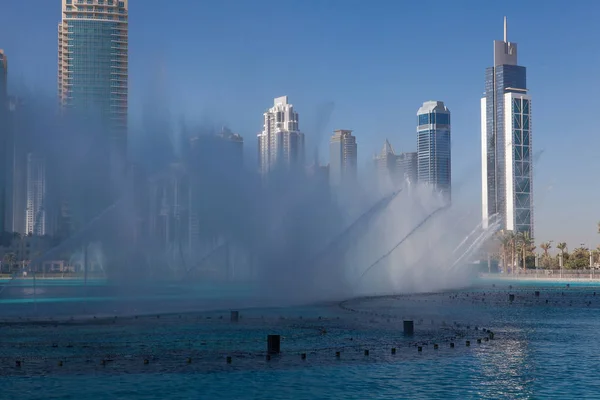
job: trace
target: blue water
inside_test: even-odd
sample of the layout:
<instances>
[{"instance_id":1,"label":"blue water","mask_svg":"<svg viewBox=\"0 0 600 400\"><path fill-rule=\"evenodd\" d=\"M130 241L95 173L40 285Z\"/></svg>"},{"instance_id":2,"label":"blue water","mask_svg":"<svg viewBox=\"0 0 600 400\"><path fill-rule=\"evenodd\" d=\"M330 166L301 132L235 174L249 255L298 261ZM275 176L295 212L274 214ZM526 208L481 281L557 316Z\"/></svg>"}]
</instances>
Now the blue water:
<instances>
[{"instance_id":1,"label":"blue water","mask_svg":"<svg viewBox=\"0 0 600 400\"><path fill-rule=\"evenodd\" d=\"M0 350L1 399L16 399L205 399L399 399L406 398L429 399L533 399L600 398L600 381L596 376L600 362L598 335L600 331L600 286L580 283L520 283L497 283L452 293L364 299L297 308L244 310L239 324L231 323L225 311L129 318L121 317L96 324L84 323L45 325L12 322L1 327L3 338ZM282 354L268 361L264 358L265 338L268 333L282 334ZM403 319L416 320L414 337L404 337L401 332ZM494 339L477 344L476 339L485 337L482 327L494 331ZM110 365L99 365L102 358L111 358ZM13 366L16 359L25 360L20 368ZM516 294L515 302L508 302L508 294ZM225 362L225 355L233 356L231 365ZM398 347L397 355L390 354L391 347ZM0 312L13 305L0 304ZM306 361L299 358L301 352L307 353ZM420 344L424 350L418 353L415 344ZM471 347L465 347L465 340L471 340ZM64 360L64 366L57 367L58 360ZM370 350L369 357L363 354L365 348ZM431 343L440 343L435 351Z\"/></svg>"}]
</instances>

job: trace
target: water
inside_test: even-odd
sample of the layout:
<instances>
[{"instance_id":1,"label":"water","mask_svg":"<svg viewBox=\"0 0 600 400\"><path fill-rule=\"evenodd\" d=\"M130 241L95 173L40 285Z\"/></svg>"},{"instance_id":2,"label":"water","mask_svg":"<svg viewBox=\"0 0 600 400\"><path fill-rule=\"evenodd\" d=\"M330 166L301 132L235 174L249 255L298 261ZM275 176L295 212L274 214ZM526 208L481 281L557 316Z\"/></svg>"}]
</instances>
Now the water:
<instances>
[{"instance_id":1,"label":"water","mask_svg":"<svg viewBox=\"0 0 600 400\"><path fill-rule=\"evenodd\" d=\"M96 320L57 318L43 322L12 321L2 325L3 339L0 345L1 398L145 399L186 398L350 399L453 398L469 399L534 398L596 398L600 385L595 375L600 359L597 349L597 333L600 329L600 285L571 283L569 288L559 282L539 284L488 282L470 289L444 293L367 298L298 307L242 309L240 322L231 323L228 310L110 318ZM265 357L265 336L270 333L282 334L282 354L267 361ZM222 291L213 286L212 294L203 294L207 288L189 288L181 302L186 304L192 299L215 300ZM402 319L416 320L414 338L402 335ZM221 297L242 300L255 294L236 288ZM477 344L476 339L488 337L482 329L494 331L494 339ZM5 303L0 306L2 317L13 305ZM146 299L148 305L162 306L162 300ZM508 293L516 294L515 302L509 303ZM225 363L226 355L232 356L232 364ZM21 367L14 366L17 359L23 360ZM423 351L419 353L414 345L422 345ZM391 355L391 347L397 347L397 354ZM471 347L465 347L465 340L471 340ZM306 361L301 359L300 353L307 353Z\"/></svg>"}]
</instances>

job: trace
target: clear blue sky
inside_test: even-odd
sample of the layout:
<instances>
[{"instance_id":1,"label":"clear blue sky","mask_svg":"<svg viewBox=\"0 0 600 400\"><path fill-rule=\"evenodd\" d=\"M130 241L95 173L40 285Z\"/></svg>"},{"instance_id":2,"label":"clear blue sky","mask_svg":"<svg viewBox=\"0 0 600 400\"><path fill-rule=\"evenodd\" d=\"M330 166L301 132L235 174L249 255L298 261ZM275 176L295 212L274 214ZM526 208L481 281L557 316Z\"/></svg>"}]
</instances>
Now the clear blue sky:
<instances>
[{"instance_id":1,"label":"clear blue sky","mask_svg":"<svg viewBox=\"0 0 600 400\"><path fill-rule=\"evenodd\" d=\"M508 39L519 44L519 63L527 68L533 115L534 153L541 154L535 166L535 192L536 240L567 241L572 249L582 243L595 247L600 241L595 225L600 218L600 125L592 122L600 109L600 2L596 0L502 1L463 0L422 2L394 0L284 0L280 1L246 0L130 0L130 97L132 125L139 121L146 94L159 78L166 89L162 92L174 118L183 115L194 121L225 122L254 146L255 135L261 128L262 114L276 96L288 95L300 114L300 126L310 139L309 146L319 145L326 159L326 141L331 129L353 129L358 139L361 167L388 137L398 152L416 150L415 114L423 100L444 100L452 113L454 199L480 208L480 98L484 88L484 70L492 64L492 41L503 37L503 15L509 17ZM60 0L32 0L24 1L2 1L0 8L0 47L6 50L9 62L9 90L15 92L24 86L53 95L56 91L57 25L60 19ZM334 103L333 113L326 123L321 122L329 101Z\"/></svg>"}]
</instances>

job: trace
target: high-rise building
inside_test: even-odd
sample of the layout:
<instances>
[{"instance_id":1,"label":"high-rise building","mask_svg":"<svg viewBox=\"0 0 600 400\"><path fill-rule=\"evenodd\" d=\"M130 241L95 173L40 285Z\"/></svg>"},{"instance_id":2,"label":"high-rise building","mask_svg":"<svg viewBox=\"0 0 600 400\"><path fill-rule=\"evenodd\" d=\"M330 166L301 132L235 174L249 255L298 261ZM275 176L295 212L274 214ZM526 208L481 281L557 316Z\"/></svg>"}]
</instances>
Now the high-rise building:
<instances>
[{"instance_id":1,"label":"high-rise building","mask_svg":"<svg viewBox=\"0 0 600 400\"><path fill-rule=\"evenodd\" d=\"M281 168L283 169L300 168L304 166L304 134L299 131L299 120L298 113L294 111L293 105L289 104L287 96L282 96L274 99L274 106L264 113L264 123L262 132L258 134L258 153L259 169L262 174L266 174L273 170Z\"/></svg>"},{"instance_id":2,"label":"high-rise building","mask_svg":"<svg viewBox=\"0 0 600 400\"><path fill-rule=\"evenodd\" d=\"M504 18L504 41L494 41L494 66L486 69L485 93L481 101L482 173L482 210L483 226L487 228L492 217L500 219L502 229L520 232L528 232L533 238L533 209L532 186L533 167L532 162L531 101L526 84L526 68L517 64L517 44L507 40L507 22Z\"/></svg>"},{"instance_id":3,"label":"high-rise building","mask_svg":"<svg viewBox=\"0 0 600 400\"><path fill-rule=\"evenodd\" d=\"M66 109L75 108L88 115L99 118L111 139L109 144L112 152L112 156L125 158L127 143L128 87L128 0L62 0L62 19L58 26L58 93L61 105Z\"/></svg>"},{"instance_id":4,"label":"high-rise building","mask_svg":"<svg viewBox=\"0 0 600 400\"><path fill-rule=\"evenodd\" d=\"M335 130L330 140L330 161L329 172L330 176L329 181L331 185L338 186L356 181L357 175L357 148L356 137L352 135L352 130Z\"/></svg>"},{"instance_id":5,"label":"high-rise building","mask_svg":"<svg viewBox=\"0 0 600 400\"><path fill-rule=\"evenodd\" d=\"M46 185L46 171L44 158L31 153L27 154L27 198L26 221L26 232L38 236L46 235L46 213L45 209Z\"/></svg>"},{"instance_id":6,"label":"high-rise building","mask_svg":"<svg viewBox=\"0 0 600 400\"><path fill-rule=\"evenodd\" d=\"M5 184L4 230L8 232L16 232L22 234L27 234L26 225L27 187L27 155L28 151L27 134L27 116L25 112L25 105L22 99L16 97L10 96L8 100L8 128L6 132L6 136L5 159L2 165L6 168L6 172L3 176Z\"/></svg>"},{"instance_id":7,"label":"high-rise building","mask_svg":"<svg viewBox=\"0 0 600 400\"><path fill-rule=\"evenodd\" d=\"M7 57L3 49L0 49L0 104L5 108L7 104L7 82L8 68Z\"/></svg>"},{"instance_id":8,"label":"high-rise building","mask_svg":"<svg viewBox=\"0 0 600 400\"><path fill-rule=\"evenodd\" d=\"M7 79L8 67L7 58L3 50L0 48L0 153L0 226L0 230L4 230L6 225L5 218L7 212L6 208L7 201L10 196L7 187L7 176L9 173L7 170L9 164L7 160L10 130L12 130L10 126L8 105L7 88Z\"/></svg>"},{"instance_id":9,"label":"high-rise building","mask_svg":"<svg viewBox=\"0 0 600 400\"><path fill-rule=\"evenodd\" d=\"M418 121L417 130L418 139L417 143L418 163L417 167L418 181L432 186L436 190L443 193L448 202L451 198L451 130L450 111L442 101L427 101L418 109L417 116Z\"/></svg>"},{"instance_id":10,"label":"high-rise building","mask_svg":"<svg viewBox=\"0 0 600 400\"><path fill-rule=\"evenodd\" d=\"M401 178L404 182L412 185L418 182L418 152L406 152L396 155L396 161L397 169Z\"/></svg>"}]
</instances>

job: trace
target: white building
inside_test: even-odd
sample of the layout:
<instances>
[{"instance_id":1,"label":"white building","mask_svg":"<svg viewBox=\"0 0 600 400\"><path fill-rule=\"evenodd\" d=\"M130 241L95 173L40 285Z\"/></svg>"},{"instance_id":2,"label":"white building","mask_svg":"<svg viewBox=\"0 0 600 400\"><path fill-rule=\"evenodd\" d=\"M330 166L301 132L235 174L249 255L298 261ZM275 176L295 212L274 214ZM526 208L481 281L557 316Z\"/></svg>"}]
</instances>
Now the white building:
<instances>
[{"instance_id":1,"label":"white building","mask_svg":"<svg viewBox=\"0 0 600 400\"><path fill-rule=\"evenodd\" d=\"M46 235L46 214L44 205L46 193L46 179L45 160L30 152L27 156L27 197L26 220L26 232L38 236Z\"/></svg>"},{"instance_id":2,"label":"white building","mask_svg":"<svg viewBox=\"0 0 600 400\"><path fill-rule=\"evenodd\" d=\"M299 131L299 122L298 113L294 111L293 105L289 104L287 96L282 96L274 99L274 106L264 113L264 123L262 132L257 135L258 139L259 157L259 169L262 174L266 174L271 171L277 168L289 169L293 167L300 167L304 166L304 134Z\"/></svg>"}]
</instances>

